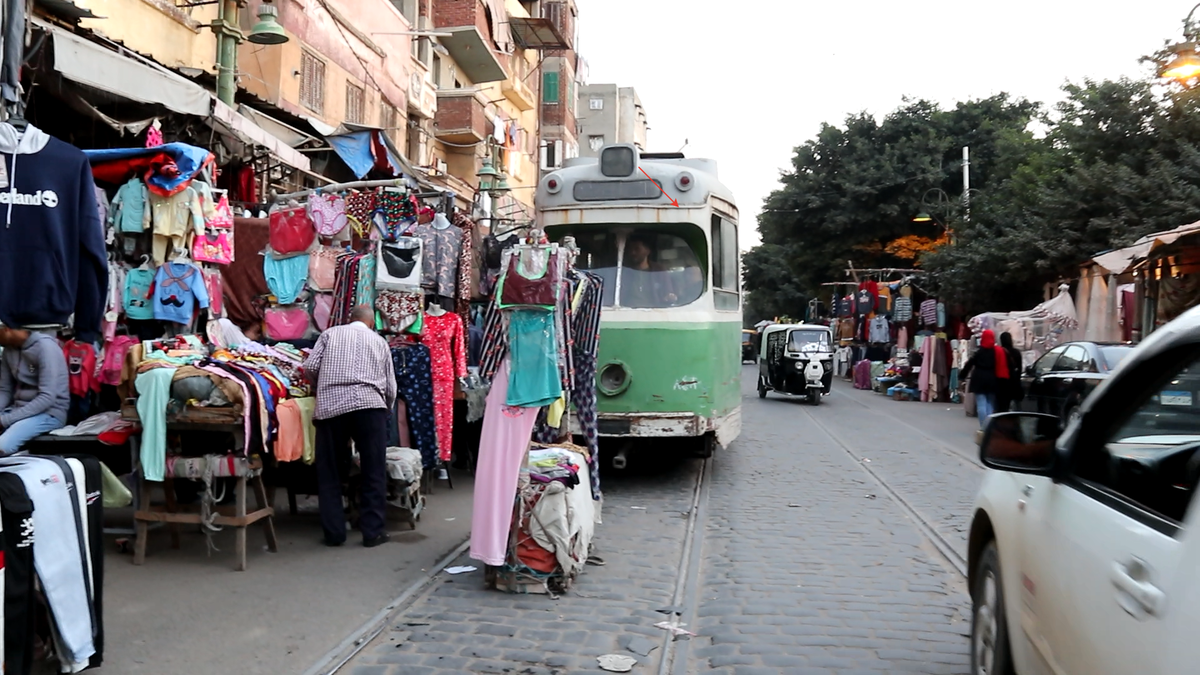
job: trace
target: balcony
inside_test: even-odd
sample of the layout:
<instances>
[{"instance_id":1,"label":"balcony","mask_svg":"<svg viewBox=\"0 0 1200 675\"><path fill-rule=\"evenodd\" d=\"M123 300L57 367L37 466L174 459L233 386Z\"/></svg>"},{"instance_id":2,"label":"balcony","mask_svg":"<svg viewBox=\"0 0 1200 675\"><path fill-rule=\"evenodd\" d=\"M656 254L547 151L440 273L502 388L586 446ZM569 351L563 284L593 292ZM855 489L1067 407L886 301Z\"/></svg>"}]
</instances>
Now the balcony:
<instances>
[{"instance_id":1,"label":"balcony","mask_svg":"<svg viewBox=\"0 0 1200 675\"><path fill-rule=\"evenodd\" d=\"M487 41L477 26L470 25L436 29L441 33L448 33L439 37L439 42L449 53L459 71L473 83L478 84L505 80L508 76L502 64L490 48Z\"/></svg>"},{"instance_id":2,"label":"balcony","mask_svg":"<svg viewBox=\"0 0 1200 675\"><path fill-rule=\"evenodd\" d=\"M434 119L434 134L437 139L446 142L460 144L470 144L482 142L488 138L490 125L485 112L485 102L477 89L473 88L439 90L437 94L437 109Z\"/></svg>"},{"instance_id":3,"label":"balcony","mask_svg":"<svg viewBox=\"0 0 1200 675\"><path fill-rule=\"evenodd\" d=\"M501 87L503 95L516 107L523 112L533 110L537 104L535 95L531 88L517 75L514 75L503 82Z\"/></svg>"}]
</instances>

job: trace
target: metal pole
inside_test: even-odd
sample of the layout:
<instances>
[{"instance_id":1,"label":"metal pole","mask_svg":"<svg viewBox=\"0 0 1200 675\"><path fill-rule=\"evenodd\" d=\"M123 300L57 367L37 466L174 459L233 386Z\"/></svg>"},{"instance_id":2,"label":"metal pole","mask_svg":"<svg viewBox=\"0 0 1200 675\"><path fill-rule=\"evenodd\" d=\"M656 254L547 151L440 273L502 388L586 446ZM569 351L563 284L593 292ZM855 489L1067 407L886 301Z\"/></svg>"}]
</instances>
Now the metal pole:
<instances>
[{"instance_id":1,"label":"metal pole","mask_svg":"<svg viewBox=\"0 0 1200 675\"><path fill-rule=\"evenodd\" d=\"M233 107L237 88L236 76L237 64L237 46L242 36L237 24L238 14L238 0L220 0L218 19L211 26L217 38L217 67L218 71L217 84L217 99Z\"/></svg>"},{"instance_id":2,"label":"metal pole","mask_svg":"<svg viewBox=\"0 0 1200 675\"><path fill-rule=\"evenodd\" d=\"M962 149L963 190L962 198L964 210L965 222L970 222L970 171L969 146L964 146Z\"/></svg>"}]
</instances>

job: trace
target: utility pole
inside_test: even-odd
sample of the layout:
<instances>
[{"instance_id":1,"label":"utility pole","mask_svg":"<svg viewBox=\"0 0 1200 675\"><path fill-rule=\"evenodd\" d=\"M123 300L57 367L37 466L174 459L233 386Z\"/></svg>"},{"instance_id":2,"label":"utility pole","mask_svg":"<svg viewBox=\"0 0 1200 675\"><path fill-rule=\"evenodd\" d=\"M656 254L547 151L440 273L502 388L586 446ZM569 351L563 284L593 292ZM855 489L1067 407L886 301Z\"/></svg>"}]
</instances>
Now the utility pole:
<instances>
[{"instance_id":1,"label":"utility pole","mask_svg":"<svg viewBox=\"0 0 1200 675\"><path fill-rule=\"evenodd\" d=\"M228 105L234 106L236 90L237 44L243 37L237 25L238 15L238 4L236 0L220 0L218 19L211 26L216 35L218 43L218 54L217 99Z\"/></svg>"},{"instance_id":2,"label":"utility pole","mask_svg":"<svg viewBox=\"0 0 1200 675\"><path fill-rule=\"evenodd\" d=\"M969 146L962 147L962 158L963 190L962 197L964 212L964 221L970 222L970 169Z\"/></svg>"}]
</instances>

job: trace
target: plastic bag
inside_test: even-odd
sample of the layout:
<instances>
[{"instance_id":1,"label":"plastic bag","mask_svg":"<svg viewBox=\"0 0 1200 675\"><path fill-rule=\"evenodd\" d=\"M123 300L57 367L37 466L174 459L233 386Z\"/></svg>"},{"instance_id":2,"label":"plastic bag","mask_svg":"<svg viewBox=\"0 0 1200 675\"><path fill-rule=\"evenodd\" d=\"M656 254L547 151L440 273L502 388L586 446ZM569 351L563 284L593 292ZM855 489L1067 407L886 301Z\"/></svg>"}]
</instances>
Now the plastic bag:
<instances>
[{"instance_id":1,"label":"plastic bag","mask_svg":"<svg viewBox=\"0 0 1200 675\"><path fill-rule=\"evenodd\" d=\"M131 491L112 471L106 464L100 461L102 502L105 509L120 508L126 507L132 504L133 498Z\"/></svg>"}]
</instances>

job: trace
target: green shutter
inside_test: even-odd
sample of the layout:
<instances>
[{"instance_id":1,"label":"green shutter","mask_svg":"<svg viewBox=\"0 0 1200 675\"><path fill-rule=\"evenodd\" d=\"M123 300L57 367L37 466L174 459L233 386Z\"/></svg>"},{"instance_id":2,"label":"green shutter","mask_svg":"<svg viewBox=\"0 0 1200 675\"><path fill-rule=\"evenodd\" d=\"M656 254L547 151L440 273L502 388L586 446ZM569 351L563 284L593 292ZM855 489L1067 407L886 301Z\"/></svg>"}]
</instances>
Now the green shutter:
<instances>
[{"instance_id":1,"label":"green shutter","mask_svg":"<svg viewBox=\"0 0 1200 675\"><path fill-rule=\"evenodd\" d=\"M555 72L545 72L543 76L543 103L559 103L559 73Z\"/></svg>"}]
</instances>

